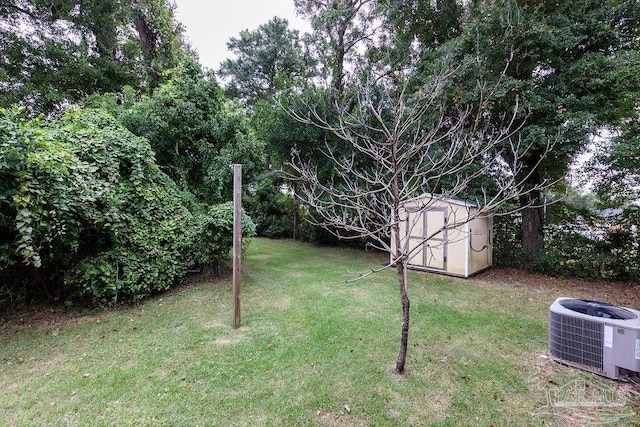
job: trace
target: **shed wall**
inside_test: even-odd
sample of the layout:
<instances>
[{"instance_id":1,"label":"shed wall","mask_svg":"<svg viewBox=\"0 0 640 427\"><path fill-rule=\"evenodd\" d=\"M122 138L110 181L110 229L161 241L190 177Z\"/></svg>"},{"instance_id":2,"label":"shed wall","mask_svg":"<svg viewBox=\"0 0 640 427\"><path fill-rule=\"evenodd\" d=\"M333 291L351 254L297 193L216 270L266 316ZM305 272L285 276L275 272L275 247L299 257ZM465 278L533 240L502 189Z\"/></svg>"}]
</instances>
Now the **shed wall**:
<instances>
[{"instance_id":1,"label":"shed wall","mask_svg":"<svg viewBox=\"0 0 640 427\"><path fill-rule=\"evenodd\" d=\"M491 243L492 221L492 217L478 217L468 223L470 240L469 245L469 266L468 275L474 274L491 266L492 264L492 247Z\"/></svg>"},{"instance_id":2,"label":"shed wall","mask_svg":"<svg viewBox=\"0 0 640 427\"><path fill-rule=\"evenodd\" d=\"M479 217L452 229L432 235L444 225L466 221L478 208L443 200L427 199L426 201L416 200L405 204L402 216L406 219L400 223L400 233L404 243L408 241L409 250L413 252L409 260L409 268L439 272L452 275L467 277L491 266L492 260L491 240L490 236L492 221L491 217Z\"/></svg>"}]
</instances>

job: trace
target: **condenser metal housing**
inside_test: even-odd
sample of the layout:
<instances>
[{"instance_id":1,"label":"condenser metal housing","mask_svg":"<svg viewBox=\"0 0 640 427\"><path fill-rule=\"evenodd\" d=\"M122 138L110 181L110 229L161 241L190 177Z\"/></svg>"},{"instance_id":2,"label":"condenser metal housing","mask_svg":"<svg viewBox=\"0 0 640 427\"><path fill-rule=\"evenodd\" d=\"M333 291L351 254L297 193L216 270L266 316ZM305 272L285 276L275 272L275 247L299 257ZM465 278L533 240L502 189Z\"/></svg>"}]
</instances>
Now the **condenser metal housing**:
<instances>
[{"instance_id":1,"label":"condenser metal housing","mask_svg":"<svg viewBox=\"0 0 640 427\"><path fill-rule=\"evenodd\" d=\"M549 351L552 358L559 362L603 375L610 378L621 378L640 372L640 311L603 302L562 297L557 299L550 307L549 320Z\"/></svg>"}]
</instances>

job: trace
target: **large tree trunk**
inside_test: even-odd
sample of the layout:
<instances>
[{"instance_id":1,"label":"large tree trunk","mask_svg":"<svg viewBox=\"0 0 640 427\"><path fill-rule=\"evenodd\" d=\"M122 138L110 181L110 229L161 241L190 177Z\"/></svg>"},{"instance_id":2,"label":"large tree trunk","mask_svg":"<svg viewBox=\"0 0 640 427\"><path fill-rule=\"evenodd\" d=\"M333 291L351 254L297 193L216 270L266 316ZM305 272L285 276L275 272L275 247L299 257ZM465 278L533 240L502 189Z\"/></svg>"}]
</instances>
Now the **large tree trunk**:
<instances>
[{"instance_id":1,"label":"large tree trunk","mask_svg":"<svg viewBox=\"0 0 640 427\"><path fill-rule=\"evenodd\" d=\"M335 90L337 94L341 94L343 89L344 68L344 64L346 53L344 43L343 36L342 33L338 43L336 54L336 62L333 68L332 85Z\"/></svg>"},{"instance_id":2,"label":"large tree trunk","mask_svg":"<svg viewBox=\"0 0 640 427\"><path fill-rule=\"evenodd\" d=\"M544 246L544 232L543 228L544 222L544 205L540 190L533 190L520 198L520 203L523 208L522 213L522 244L525 256L525 262L528 264L535 261L537 256ZM532 174L527 183L531 189L540 185L540 176L537 171Z\"/></svg>"},{"instance_id":3,"label":"large tree trunk","mask_svg":"<svg viewBox=\"0 0 640 427\"><path fill-rule=\"evenodd\" d=\"M521 195L520 200L520 205L522 209L522 217L521 240L525 258L525 262L528 266L535 261L539 253L544 248L544 204L540 188L542 180L538 162L543 153L538 153L536 149L524 160L525 166L525 172L531 171L526 178L525 188L534 189Z\"/></svg>"},{"instance_id":4,"label":"large tree trunk","mask_svg":"<svg viewBox=\"0 0 640 427\"><path fill-rule=\"evenodd\" d=\"M148 24L145 15L141 10L135 11L134 24L137 31L144 62L146 67L146 71L151 83L151 87L157 87L160 75L153 67L153 61L155 57L155 45L156 43L155 36ZM133 3L137 5L140 0L133 0Z\"/></svg>"},{"instance_id":5,"label":"large tree trunk","mask_svg":"<svg viewBox=\"0 0 640 427\"><path fill-rule=\"evenodd\" d=\"M537 256L544 246L543 218L544 208L538 204L539 200L539 193L537 197L532 197L532 206L525 208L522 212L522 244L525 255L525 261L528 263L534 262Z\"/></svg>"},{"instance_id":6,"label":"large tree trunk","mask_svg":"<svg viewBox=\"0 0 640 427\"><path fill-rule=\"evenodd\" d=\"M402 324L400 346L398 357L396 364L395 372L399 374L404 373L408 343L409 325L410 301L408 295L406 279L406 267L402 259L398 259L396 263L398 278L398 283L400 292L402 309Z\"/></svg>"}]
</instances>

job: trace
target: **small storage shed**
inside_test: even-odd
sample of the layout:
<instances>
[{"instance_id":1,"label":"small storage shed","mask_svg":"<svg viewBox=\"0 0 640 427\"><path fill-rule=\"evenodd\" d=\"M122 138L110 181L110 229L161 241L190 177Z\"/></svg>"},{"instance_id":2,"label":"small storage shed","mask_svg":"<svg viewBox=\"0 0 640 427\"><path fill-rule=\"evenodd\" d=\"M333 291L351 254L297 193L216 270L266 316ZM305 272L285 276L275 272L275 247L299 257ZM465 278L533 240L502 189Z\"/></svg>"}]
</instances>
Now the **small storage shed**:
<instances>
[{"instance_id":1,"label":"small storage shed","mask_svg":"<svg viewBox=\"0 0 640 427\"><path fill-rule=\"evenodd\" d=\"M400 236L410 255L408 266L413 269L429 271L467 278L492 266L492 252L491 235L493 222L492 215L479 212L478 207L462 200L444 198L429 194L406 201L401 208Z\"/></svg>"}]
</instances>

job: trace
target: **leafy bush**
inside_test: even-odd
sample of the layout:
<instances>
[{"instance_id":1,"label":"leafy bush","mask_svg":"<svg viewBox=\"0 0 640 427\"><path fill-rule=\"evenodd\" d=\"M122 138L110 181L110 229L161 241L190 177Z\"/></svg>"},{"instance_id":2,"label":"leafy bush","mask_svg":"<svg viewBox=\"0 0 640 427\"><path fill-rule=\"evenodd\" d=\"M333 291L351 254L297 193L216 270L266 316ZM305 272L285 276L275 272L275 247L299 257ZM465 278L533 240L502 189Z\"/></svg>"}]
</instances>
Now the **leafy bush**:
<instances>
[{"instance_id":1,"label":"leafy bush","mask_svg":"<svg viewBox=\"0 0 640 427\"><path fill-rule=\"evenodd\" d=\"M502 267L524 268L524 252L522 248L521 237L521 219L519 215L511 215L507 216L494 216L492 243L493 243L493 262L495 266Z\"/></svg>"},{"instance_id":2,"label":"leafy bush","mask_svg":"<svg viewBox=\"0 0 640 427\"><path fill-rule=\"evenodd\" d=\"M234 208L231 202L211 206L205 213L199 216L197 239L194 239L196 244L192 247L193 255L199 265L206 264L212 260L217 260L227 255L233 246L233 218ZM250 216L243 209L241 217L241 228L243 237L242 242L242 249L246 249L249 242L249 237L256 236L256 226Z\"/></svg>"},{"instance_id":3,"label":"leafy bush","mask_svg":"<svg viewBox=\"0 0 640 427\"><path fill-rule=\"evenodd\" d=\"M292 219L293 213L293 201L290 196L282 192L284 180L280 173L275 172L263 176L256 186L254 191L248 199L249 212L256 223L256 229L257 235L272 238L290 238L293 234L293 223Z\"/></svg>"},{"instance_id":4,"label":"leafy bush","mask_svg":"<svg viewBox=\"0 0 640 427\"><path fill-rule=\"evenodd\" d=\"M134 134L147 138L156 155L157 163L163 171L175 181L179 188L195 194L199 201L212 204L230 200L232 196L232 170L229 165L235 163L243 163L243 181L248 182L264 167L264 146L250 127L246 112L237 104L227 101L212 72L203 71L201 65L191 58L186 58L171 74L169 80L157 88L151 96L137 99L130 88L126 88L119 94L109 94L87 98L86 104L108 109Z\"/></svg>"},{"instance_id":5,"label":"leafy bush","mask_svg":"<svg viewBox=\"0 0 640 427\"><path fill-rule=\"evenodd\" d=\"M571 276L589 279L598 279L628 281L640 281L640 253L639 248L640 242L637 236L628 229L622 228L615 228L601 230L596 234L586 232L578 227L563 227L554 226L548 227L544 250L540 254L537 260L535 268L539 271L548 274L559 276Z\"/></svg>"},{"instance_id":6,"label":"leafy bush","mask_svg":"<svg viewBox=\"0 0 640 427\"><path fill-rule=\"evenodd\" d=\"M0 116L0 250L3 282L15 292L28 296L44 290L29 288L34 281L20 281L23 276L36 277L49 295L84 296L101 303L112 304L119 301L136 301L154 292L164 290L183 278L189 266L208 263L227 254L231 246L232 214L228 205L214 206L207 211L200 208L192 195L179 190L174 182L158 168L154 161L154 153L146 140L129 132L108 114L95 110L70 110L62 118L47 125L40 119L26 120L19 109L2 110ZM245 236L252 232L251 219L245 218Z\"/></svg>"},{"instance_id":7,"label":"leafy bush","mask_svg":"<svg viewBox=\"0 0 640 427\"><path fill-rule=\"evenodd\" d=\"M632 224L621 219L615 226L606 225L596 226L597 218L592 214L588 220L594 221L590 227L581 219L574 217L567 222L545 225L545 247L538 255L535 263L531 265L523 265L522 250L518 232L519 228L518 215L501 219L494 222L494 265L523 268L554 276L577 277L593 280L602 279L635 282L640 281L640 238ZM601 217L599 224L607 224Z\"/></svg>"},{"instance_id":8,"label":"leafy bush","mask_svg":"<svg viewBox=\"0 0 640 427\"><path fill-rule=\"evenodd\" d=\"M302 241L311 243L315 245L326 246L349 247L361 249L368 249L368 239L364 236L358 236L352 235L352 237L346 238L339 238L333 233L322 226L316 225L308 220L312 217L310 213L307 213L301 217L300 232L300 240ZM336 230L344 236L346 233L342 230Z\"/></svg>"}]
</instances>

